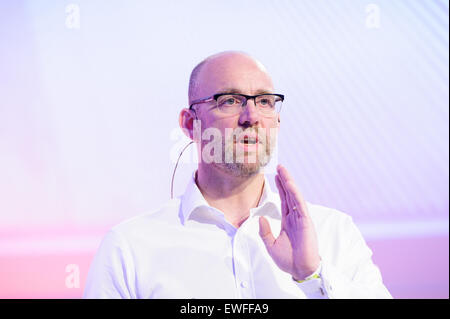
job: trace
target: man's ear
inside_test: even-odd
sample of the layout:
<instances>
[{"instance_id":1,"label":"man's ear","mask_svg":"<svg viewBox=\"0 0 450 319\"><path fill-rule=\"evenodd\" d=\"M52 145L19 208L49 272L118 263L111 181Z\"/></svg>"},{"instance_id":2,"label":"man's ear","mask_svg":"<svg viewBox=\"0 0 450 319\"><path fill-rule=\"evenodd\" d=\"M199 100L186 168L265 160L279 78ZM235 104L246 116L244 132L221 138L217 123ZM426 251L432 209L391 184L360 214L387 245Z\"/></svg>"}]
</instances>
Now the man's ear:
<instances>
[{"instance_id":1,"label":"man's ear","mask_svg":"<svg viewBox=\"0 0 450 319\"><path fill-rule=\"evenodd\" d=\"M192 110L190 110L186 108L185 108L181 110L179 117L179 124L184 134L192 140L193 140L194 136L193 137L194 126L194 122L195 118Z\"/></svg>"}]
</instances>

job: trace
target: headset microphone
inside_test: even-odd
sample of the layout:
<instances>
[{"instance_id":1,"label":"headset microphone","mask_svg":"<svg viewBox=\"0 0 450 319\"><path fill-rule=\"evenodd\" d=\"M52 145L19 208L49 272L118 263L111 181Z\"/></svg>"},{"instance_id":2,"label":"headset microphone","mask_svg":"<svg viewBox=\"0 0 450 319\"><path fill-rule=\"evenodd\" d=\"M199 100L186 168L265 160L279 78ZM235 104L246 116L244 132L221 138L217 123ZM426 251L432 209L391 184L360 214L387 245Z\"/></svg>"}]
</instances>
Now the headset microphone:
<instances>
[{"instance_id":1,"label":"headset microphone","mask_svg":"<svg viewBox=\"0 0 450 319\"><path fill-rule=\"evenodd\" d=\"M181 157L181 156L188 146L195 142L193 141L192 141L184 147L182 151L181 151L176 163L173 173L171 183L171 199L173 199L173 185L175 174L179 161Z\"/></svg>"}]
</instances>

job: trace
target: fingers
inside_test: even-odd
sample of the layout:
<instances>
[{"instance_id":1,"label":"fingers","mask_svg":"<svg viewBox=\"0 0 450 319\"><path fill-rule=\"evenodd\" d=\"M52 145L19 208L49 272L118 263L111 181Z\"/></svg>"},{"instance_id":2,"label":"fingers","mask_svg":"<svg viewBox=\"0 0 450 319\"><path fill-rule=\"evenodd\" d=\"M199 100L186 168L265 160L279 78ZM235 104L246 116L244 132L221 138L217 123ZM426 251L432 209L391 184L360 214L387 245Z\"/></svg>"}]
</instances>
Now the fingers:
<instances>
[{"instance_id":1,"label":"fingers","mask_svg":"<svg viewBox=\"0 0 450 319\"><path fill-rule=\"evenodd\" d=\"M300 217L307 217L308 215L306 203L304 200L293 179L286 169L282 165L278 165L277 169L279 178L284 189L289 203L289 212L292 212L294 207L296 207L296 211Z\"/></svg>"},{"instance_id":2,"label":"fingers","mask_svg":"<svg viewBox=\"0 0 450 319\"><path fill-rule=\"evenodd\" d=\"M267 249L270 249L273 245L275 241L275 239L271 231L271 229L269 223L265 217L260 217L259 220L259 233Z\"/></svg>"},{"instance_id":3,"label":"fingers","mask_svg":"<svg viewBox=\"0 0 450 319\"><path fill-rule=\"evenodd\" d=\"M279 176L277 175L276 174L275 179L276 185L279 191L279 193L281 201L281 211L282 215L281 222L281 229L285 229L286 223L286 218L289 212L288 207L287 199L286 197L286 193L283 186Z\"/></svg>"},{"instance_id":4,"label":"fingers","mask_svg":"<svg viewBox=\"0 0 450 319\"><path fill-rule=\"evenodd\" d=\"M285 209L284 212L283 216L287 216L291 211L294 204L293 203L291 198L290 197L289 192L286 191L286 187L279 174L275 176L275 180L280 193L281 200L282 206L282 214L283 212L283 208Z\"/></svg>"},{"instance_id":5,"label":"fingers","mask_svg":"<svg viewBox=\"0 0 450 319\"><path fill-rule=\"evenodd\" d=\"M276 185L279 191L280 199L281 199L281 203L282 217L286 217L288 212L286 193L283 186L279 176L277 175L276 174L275 179Z\"/></svg>"},{"instance_id":6,"label":"fingers","mask_svg":"<svg viewBox=\"0 0 450 319\"><path fill-rule=\"evenodd\" d=\"M285 197L288 204L289 211L288 214L294 211L294 207L298 208L297 202L295 200L295 196L293 196L293 191L292 186L288 183L290 176L286 175L287 171L280 165L278 165L278 175L277 175L283 188L285 192Z\"/></svg>"}]
</instances>

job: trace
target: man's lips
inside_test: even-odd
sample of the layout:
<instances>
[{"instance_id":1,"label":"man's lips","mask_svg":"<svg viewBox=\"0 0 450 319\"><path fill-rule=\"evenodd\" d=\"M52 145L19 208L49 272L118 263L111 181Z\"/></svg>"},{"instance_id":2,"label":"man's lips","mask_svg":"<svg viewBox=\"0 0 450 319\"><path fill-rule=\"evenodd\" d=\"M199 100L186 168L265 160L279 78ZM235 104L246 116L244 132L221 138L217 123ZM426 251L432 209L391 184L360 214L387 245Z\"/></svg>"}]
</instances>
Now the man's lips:
<instances>
[{"instance_id":1,"label":"man's lips","mask_svg":"<svg viewBox=\"0 0 450 319\"><path fill-rule=\"evenodd\" d=\"M254 145L259 143L259 138L257 134L255 133L243 133L236 139L238 143L246 144L250 145Z\"/></svg>"}]
</instances>

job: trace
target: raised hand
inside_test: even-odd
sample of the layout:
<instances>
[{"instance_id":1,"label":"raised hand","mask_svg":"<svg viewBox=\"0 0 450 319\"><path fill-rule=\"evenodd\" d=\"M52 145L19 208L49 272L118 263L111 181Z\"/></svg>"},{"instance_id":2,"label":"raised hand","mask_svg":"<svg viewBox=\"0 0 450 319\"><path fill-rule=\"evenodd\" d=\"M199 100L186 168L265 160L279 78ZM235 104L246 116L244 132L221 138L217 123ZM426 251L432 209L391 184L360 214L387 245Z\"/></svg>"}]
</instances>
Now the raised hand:
<instances>
[{"instance_id":1,"label":"raised hand","mask_svg":"<svg viewBox=\"0 0 450 319\"><path fill-rule=\"evenodd\" d=\"M260 217L259 221L260 235L270 255L279 268L284 271L290 273L295 280L303 280L314 272L318 267L320 263L320 257L318 251L318 247L317 238L313 224L308 212L306 203L292 178L283 166L278 165L275 178L276 184L280 194L282 215L281 224L281 230L279 235L276 239L272 233L269 223L265 217Z\"/></svg>"}]
</instances>

